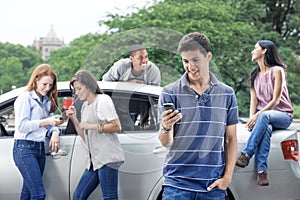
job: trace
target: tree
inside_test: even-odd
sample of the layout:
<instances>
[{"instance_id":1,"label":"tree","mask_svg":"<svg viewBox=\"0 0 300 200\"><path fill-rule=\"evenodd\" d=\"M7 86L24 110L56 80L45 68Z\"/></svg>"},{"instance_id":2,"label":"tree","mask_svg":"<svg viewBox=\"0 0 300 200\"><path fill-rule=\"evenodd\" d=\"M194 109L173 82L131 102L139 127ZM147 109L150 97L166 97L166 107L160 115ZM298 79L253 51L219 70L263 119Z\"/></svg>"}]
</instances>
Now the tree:
<instances>
[{"instance_id":1,"label":"tree","mask_svg":"<svg viewBox=\"0 0 300 200\"><path fill-rule=\"evenodd\" d=\"M208 35L211 40L213 51L213 61L212 70L220 76L224 82L232 86L237 94L241 115L248 115L249 99L249 91L247 81L249 72L256 66L251 61L251 52L256 42L261 39L268 39L274 41L280 47L287 45L287 41L291 41L293 34L292 30L299 28L296 24L299 11L294 8L300 7L290 0L291 5L283 4L288 0L282 0L277 6L274 1L250 0L225 0L221 1L213 0L200 1L192 0L165 0L165 1L140 10L136 13L128 14L124 16L120 15L108 15L108 20L100 21L100 26L105 25L109 27L108 33L119 34L135 30L147 29L153 27L172 30L182 34L198 31ZM284 25L288 22L289 26L288 33L289 37L283 37L282 33L278 33L279 28L273 28L274 22L270 18L270 8L273 12L278 5L284 5L287 10L280 21L281 27L287 30ZM150 59L156 63L167 62L162 58L168 58L170 66L181 74L184 72L178 55L168 56L166 52L162 53L152 52ZM150 32L141 39L147 40L143 44L151 44L151 38L159 38L159 34L154 32ZM161 45L170 41L170 37L165 37ZM296 58L290 56L290 59L285 59L288 65L291 63L291 59ZM293 79L295 75L291 69L289 77ZM178 40L173 40L173 44L178 44ZM130 34L131 38L135 38L135 34ZM292 89L292 94L298 94ZM169 82L162 81L165 85ZM166 76L162 75L163 81Z\"/></svg>"},{"instance_id":2,"label":"tree","mask_svg":"<svg viewBox=\"0 0 300 200\"><path fill-rule=\"evenodd\" d=\"M16 85L18 87L26 85L24 84L24 80L22 77L22 73L20 73L22 70L22 64L19 58L15 57L9 57L7 58L0 58L0 95L2 92L4 93L10 90L12 85Z\"/></svg>"},{"instance_id":3,"label":"tree","mask_svg":"<svg viewBox=\"0 0 300 200\"><path fill-rule=\"evenodd\" d=\"M207 35L211 40L213 51L213 56L214 66L212 70L219 75L223 81L230 85L232 85L236 93L241 93L245 91L247 87L246 83L247 75L245 77L245 72L249 72L251 68L251 64L249 61L252 47L244 44L251 44L256 40L255 33L258 31L256 27L248 23L235 20L236 10L228 3L216 4L216 1L181 1L169 0L152 6L146 9L142 9L138 12L131 15L124 16L116 15L110 15L111 19L99 22L111 28L109 31L116 30L120 33L126 31L134 29L141 29L147 27L157 27L177 31L181 35L196 31L200 31ZM183 70L180 57L178 60L174 54L174 59L170 59L169 65L182 74ZM155 54L150 57L154 63L161 63L162 53ZM165 43L171 43L176 46L180 38L176 40L171 40L165 37L161 45ZM152 33L143 38L153 37L158 34ZM166 76L162 76L163 82Z\"/></svg>"},{"instance_id":4,"label":"tree","mask_svg":"<svg viewBox=\"0 0 300 200\"><path fill-rule=\"evenodd\" d=\"M72 76L79 70L84 68L84 63L88 56L98 44L106 38L106 35L102 35L92 34L88 34L80 37L71 42L68 47L51 52L51 56L48 62L54 69L58 77L59 81L69 81Z\"/></svg>"},{"instance_id":5,"label":"tree","mask_svg":"<svg viewBox=\"0 0 300 200\"><path fill-rule=\"evenodd\" d=\"M108 19L100 21L99 26L108 26L108 31L103 34L88 34L76 39L66 48L57 50L51 53L51 57L47 62L55 69L60 81L69 80L80 69L88 69L99 79L111 67L113 63L121 58L128 57L130 45L138 43L144 45L148 50L150 60L157 64L162 74L162 87L180 77L184 71L181 60L176 50L179 40L184 34L196 31L202 32L210 38L213 50L213 57L211 68L221 80L234 88L238 99L240 115L248 115L249 99L249 89L247 83L248 73L257 65L251 62L251 52L257 40L266 39L274 41L288 67L289 90L292 101L296 104L300 104L300 95L298 91L300 84L297 78L299 74L299 55L300 51L299 44L299 26L300 6L298 1L291 0L167 0L155 3L147 8L143 8L134 13L125 15L109 14ZM1 60L3 66L10 67L14 65L19 66L19 62L23 64L21 69L30 74L19 72L23 75L19 78L25 85L33 68L42 61L38 52L33 49L23 47L19 45L4 44L0 43L0 59L6 59L14 56L18 59ZM0 85L3 82L1 77Z\"/></svg>"},{"instance_id":6,"label":"tree","mask_svg":"<svg viewBox=\"0 0 300 200\"><path fill-rule=\"evenodd\" d=\"M30 48L27 48L21 45L16 45L9 43L0 43L0 58L16 57L20 59L20 61L22 64L22 68L25 72L33 66L37 65L37 63L39 63L43 62L41 56L37 50L34 50Z\"/></svg>"},{"instance_id":7,"label":"tree","mask_svg":"<svg viewBox=\"0 0 300 200\"><path fill-rule=\"evenodd\" d=\"M300 35L300 29L299 25L300 19L299 15L300 13L300 6L299 1L295 0L276 0L278 1L270 0L260 0L260 2L262 2L266 4L266 12L265 21L268 21L272 23L272 28L281 35L284 40L292 40L296 42L299 41Z\"/></svg>"},{"instance_id":8,"label":"tree","mask_svg":"<svg viewBox=\"0 0 300 200\"><path fill-rule=\"evenodd\" d=\"M31 72L31 68L43 62L40 53L34 49L26 48L21 45L16 45L8 43L0 43L0 71L1 75L0 84L2 86L3 92L10 90L11 83L18 87L26 85L29 78Z\"/></svg>"}]
</instances>

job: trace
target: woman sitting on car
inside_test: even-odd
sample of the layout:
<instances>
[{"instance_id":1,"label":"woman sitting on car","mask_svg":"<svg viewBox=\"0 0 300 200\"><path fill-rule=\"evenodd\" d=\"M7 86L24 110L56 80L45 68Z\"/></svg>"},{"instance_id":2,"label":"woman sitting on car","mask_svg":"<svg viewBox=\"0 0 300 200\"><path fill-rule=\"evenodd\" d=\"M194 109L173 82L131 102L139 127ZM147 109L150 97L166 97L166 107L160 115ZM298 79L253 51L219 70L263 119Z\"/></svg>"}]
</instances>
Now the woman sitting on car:
<instances>
[{"instance_id":1,"label":"woman sitting on car","mask_svg":"<svg viewBox=\"0 0 300 200\"><path fill-rule=\"evenodd\" d=\"M252 61L257 63L258 65L251 73L249 78L250 86L251 103L250 104L250 118L246 125L251 132L252 132L245 146L235 164L240 167L246 167L249 163L250 158L255 154L256 159L257 177L257 184L261 186L265 186L269 185L267 174L268 165L267 162L270 149L270 140L273 129L287 129L293 121L293 110L288 92L285 71L285 66L275 44L271 41L266 40L262 40L257 42L252 53Z\"/></svg>"}]
</instances>

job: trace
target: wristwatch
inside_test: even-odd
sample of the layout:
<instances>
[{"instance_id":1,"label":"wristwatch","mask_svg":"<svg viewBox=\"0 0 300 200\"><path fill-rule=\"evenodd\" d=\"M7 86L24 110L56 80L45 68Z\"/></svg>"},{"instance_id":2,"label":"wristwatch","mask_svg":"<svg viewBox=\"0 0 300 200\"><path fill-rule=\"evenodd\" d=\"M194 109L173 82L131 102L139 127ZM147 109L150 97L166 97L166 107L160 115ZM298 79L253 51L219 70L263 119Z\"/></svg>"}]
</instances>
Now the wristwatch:
<instances>
[{"instance_id":1,"label":"wristwatch","mask_svg":"<svg viewBox=\"0 0 300 200\"><path fill-rule=\"evenodd\" d=\"M167 134L172 130L170 129L166 129L162 126L164 125L161 125L160 130L163 134Z\"/></svg>"}]
</instances>

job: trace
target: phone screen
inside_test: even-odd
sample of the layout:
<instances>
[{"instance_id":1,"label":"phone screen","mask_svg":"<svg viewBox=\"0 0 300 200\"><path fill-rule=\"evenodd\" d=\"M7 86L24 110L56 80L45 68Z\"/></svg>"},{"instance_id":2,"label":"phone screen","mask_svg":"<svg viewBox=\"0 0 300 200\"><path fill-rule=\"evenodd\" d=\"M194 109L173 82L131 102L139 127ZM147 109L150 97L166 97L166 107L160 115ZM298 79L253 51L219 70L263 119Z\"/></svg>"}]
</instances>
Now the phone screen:
<instances>
[{"instance_id":1,"label":"phone screen","mask_svg":"<svg viewBox=\"0 0 300 200\"><path fill-rule=\"evenodd\" d=\"M165 110L169 110L170 109L175 110L175 107L173 103L164 103L163 106Z\"/></svg>"}]
</instances>

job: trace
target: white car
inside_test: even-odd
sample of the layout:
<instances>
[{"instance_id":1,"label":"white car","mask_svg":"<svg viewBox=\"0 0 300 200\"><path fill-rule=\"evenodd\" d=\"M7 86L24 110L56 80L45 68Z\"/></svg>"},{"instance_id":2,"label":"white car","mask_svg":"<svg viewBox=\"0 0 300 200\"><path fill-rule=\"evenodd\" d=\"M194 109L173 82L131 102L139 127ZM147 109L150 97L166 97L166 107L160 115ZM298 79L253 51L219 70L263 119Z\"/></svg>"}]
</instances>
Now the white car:
<instances>
[{"instance_id":1,"label":"white car","mask_svg":"<svg viewBox=\"0 0 300 200\"><path fill-rule=\"evenodd\" d=\"M125 152L125 162L120 169L119 180L119 200L157 200L161 199L162 186L163 182L162 170L167 149L161 146L157 137L159 126L157 116L157 107L159 95L162 89L161 87L121 82L99 82L100 88L106 93L110 95L115 103L116 111L124 107L124 102L128 107L127 113L129 118L125 119L120 118L121 122L134 119L134 130L123 130L118 136L123 148ZM272 141L269 159L269 166L268 177L271 185L265 187L261 187L256 184L256 172L254 166L253 159L251 159L249 166L245 168L240 168L236 167L233 179L231 184L227 191L227 199L234 200L279 200L300 199L300 169L298 159L298 145L299 137L295 130L287 130L283 131L274 131L271 141ZM46 193L46 199L51 200L64 200L71 199L78 182L84 170L83 148L77 134L73 130L69 130L65 123L60 127L61 131L61 152L54 154L48 151L45 171L43 177ZM22 87L4 94L0 96L0 199L7 200L14 200L19 199L19 195L22 187L22 179L20 174L13 161L12 155L14 126L13 104L17 96L26 89ZM62 109L62 104L68 101L67 99L72 98L72 94L69 88L69 82L58 82L58 88L59 94L60 110ZM148 106L149 121L147 126L141 126L140 120L140 116L133 107L136 102L141 102ZM238 124L238 131L239 151L242 149L250 133L244 128L244 124ZM99 186L89 199L101 199Z\"/></svg>"}]
</instances>

